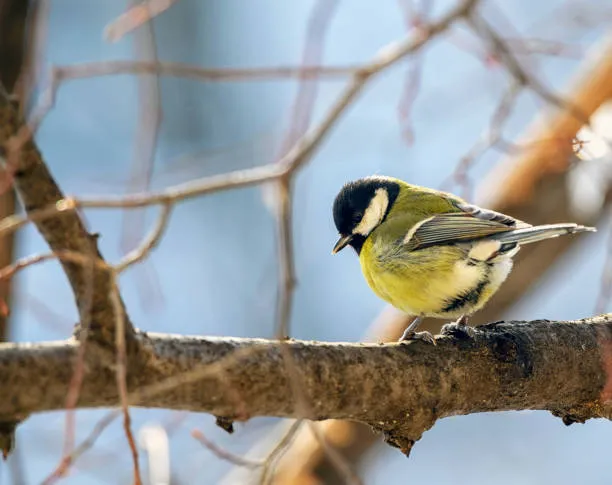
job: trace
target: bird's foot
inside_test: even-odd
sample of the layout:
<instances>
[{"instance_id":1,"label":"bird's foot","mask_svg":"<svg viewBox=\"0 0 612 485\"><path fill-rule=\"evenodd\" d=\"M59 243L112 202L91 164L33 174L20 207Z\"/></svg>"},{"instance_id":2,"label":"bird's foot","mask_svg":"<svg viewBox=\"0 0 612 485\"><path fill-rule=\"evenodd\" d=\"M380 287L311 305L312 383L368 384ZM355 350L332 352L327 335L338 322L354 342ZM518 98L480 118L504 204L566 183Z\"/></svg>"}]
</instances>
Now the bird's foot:
<instances>
[{"instance_id":1,"label":"bird's foot","mask_svg":"<svg viewBox=\"0 0 612 485\"><path fill-rule=\"evenodd\" d=\"M442 334L464 339L468 338L473 339L475 336L475 329L467 324L468 319L464 314L455 322L449 323L444 325L441 330Z\"/></svg>"},{"instance_id":2,"label":"bird's foot","mask_svg":"<svg viewBox=\"0 0 612 485\"><path fill-rule=\"evenodd\" d=\"M437 345L434 337L430 332L426 331L417 332L411 331L407 329L399 340L399 342L420 340L433 345Z\"/></svg>"}]
</instances>

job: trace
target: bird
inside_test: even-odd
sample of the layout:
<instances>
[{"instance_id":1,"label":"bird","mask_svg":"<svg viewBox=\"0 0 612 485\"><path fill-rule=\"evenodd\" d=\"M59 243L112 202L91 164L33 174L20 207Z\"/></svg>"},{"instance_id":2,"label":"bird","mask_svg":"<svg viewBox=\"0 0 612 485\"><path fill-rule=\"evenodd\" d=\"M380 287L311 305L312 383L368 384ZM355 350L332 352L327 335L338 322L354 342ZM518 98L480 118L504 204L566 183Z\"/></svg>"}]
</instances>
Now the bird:
<instances>
[{"instance_id":1,"label":"bird","mask_svg":"<svg viewBox=\"0 0 612 485\"><path fill-rule=\"evenodd\" d=\"M435 344L435 340L429 332L416 332L424 317L457 320L445 326L445 333L461 332L471 337L474 332L468 324L469 317L484 306L498 290L511 271L514 257L523 245L568 234L595 232L597 228L571 223L532 225L510 216L474 205L453 194L411 184L394 177L375 175L345 183L333 202L333 220L340 236L332 251L333 255L350 245L357 253L364 278L375 294L398 309L415 317L405 330L399 341L420 340Z\"/></svg>"}]
</instances>

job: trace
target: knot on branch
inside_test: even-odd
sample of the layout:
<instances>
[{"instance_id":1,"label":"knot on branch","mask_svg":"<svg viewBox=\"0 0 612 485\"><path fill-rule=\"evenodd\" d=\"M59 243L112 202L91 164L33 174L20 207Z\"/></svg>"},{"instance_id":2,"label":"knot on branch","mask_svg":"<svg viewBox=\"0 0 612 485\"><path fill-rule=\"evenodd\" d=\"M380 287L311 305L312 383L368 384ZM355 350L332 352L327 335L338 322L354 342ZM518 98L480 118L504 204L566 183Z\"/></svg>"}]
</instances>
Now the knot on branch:
<instances>
[{"instance_id":1,"label":"knot on branch","mask_svg":"<svg viewBox=\"0 0 612 485\"><path fill-rule=\"evenodd\" d=\"M589 417L581 416L574 414L568 413L568 411L555 410L550 412L554 417L559 417L566 426L569 426L576 423L584 424Z\"/></svg>"},{"instance_id":2,"label":"knot on branch","mask_svg":"<svg viewBox=\"0 0 612 485\"><path fill-rule=\"evenodd\" d=\"M423 433L431 429L437 420L441 417L437 412L435 408L427 407L423 407L413 411L405 412L403 416L387 422L378 423L372 426L374 430L382 432L385 442L391 446L398 448L408 458L412 448L417 441L422 437Z\"/></svg>"},{"instance_id":3,"label":"knot on branch","mask_svg":"<svg viewBox=\"0 0 612 485\"><path fill-rule=\"evenodd\" d=\"M10 421L4 422L0 422L0 451L2 452L2 456L5 460L14 448L15 440L15 434L16 426L20 423L17 421Z\"/></svg>"}]
</instances>

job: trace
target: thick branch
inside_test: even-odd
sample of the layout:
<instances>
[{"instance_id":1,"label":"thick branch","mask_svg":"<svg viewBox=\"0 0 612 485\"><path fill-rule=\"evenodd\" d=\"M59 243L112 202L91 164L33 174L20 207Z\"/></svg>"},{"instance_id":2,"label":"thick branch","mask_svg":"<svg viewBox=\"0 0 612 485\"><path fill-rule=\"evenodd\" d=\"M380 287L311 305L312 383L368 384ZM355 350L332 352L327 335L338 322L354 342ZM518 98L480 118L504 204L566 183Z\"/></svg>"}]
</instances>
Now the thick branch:
<instances>
[{"instance_id":1,"label":"thick branch","mask_svg":"<svg viewBox=\"0 0 612 485\"><path fill-rule=\"evenodd\" d=\"M385 432L390 442L406 451L437 419L452 415L491 411L531 409L549 410L569 423L597 417L612 418L612 314L594 320L574 322L503 322L478 327L474 339L447 335L438 338L436 347L422 343L380 344L318 343L298 341L287 343L255 339L205 338L138 334L142 345L139 358L132 362L127 375L133 405L205 412L242 419L254 416L296 416L297 408L282 354L281 345L288 345L294 358L305 398L309 401L312 419L342 418L365 422ZM43 344L0 344L0 421L11 421L33 413L63 408L78 344L73 341ZM87 374L77 407L116 407L118 399L115 375L104 361L106 354L93 350L88 357Z\"/></svg>"},{"instance_id":2,"label":"thick branch","mask_svg":"<svg viewBox=\"0 0 612 485\"><path fill-rule=\"evenodd\" d=\"M23 124L15 105L0 92L0 155L0 159L5 161L5 183L12 175L15 187L27 213L54 206L57 202L64 199L64 195L44 162L41 153L31 140L26 141L12 157L8 148L2 149L16 134ZM89 326L94 340L114 346L114 328L116 320L113 307L109 298L111 283L108 271L97 269L72 262L62 261L62 265L67 275L73 291L82 322ZM56 217L35 219L36 227L54 252L68 251L80 253L98 259L102 259L97 244L97 236L89 233L76 211L65 211ZM126 337L130 340L133 335L133 328L126 324Z\"/></svg>"}]
</instances>

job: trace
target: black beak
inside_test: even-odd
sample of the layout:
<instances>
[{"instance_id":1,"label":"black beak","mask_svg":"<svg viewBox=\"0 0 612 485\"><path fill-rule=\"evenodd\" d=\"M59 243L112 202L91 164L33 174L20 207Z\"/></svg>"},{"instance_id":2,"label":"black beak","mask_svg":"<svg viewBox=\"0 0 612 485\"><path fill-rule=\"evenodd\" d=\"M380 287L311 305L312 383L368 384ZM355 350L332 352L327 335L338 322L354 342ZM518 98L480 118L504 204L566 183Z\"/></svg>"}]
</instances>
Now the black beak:
<instances>
[{"instance_id":1,"label":"black beak","mask_svg":"<svg viewBox=\"0 0 612 485\"><path fill-rule=\"evenodd\" d=\"M332 254L336 254L337 253L347 246L351 241L353 239L353 235L352 234L350 235L341 237L337 242L333 248L332 250Z\"/></svg>"}]
</instances>

